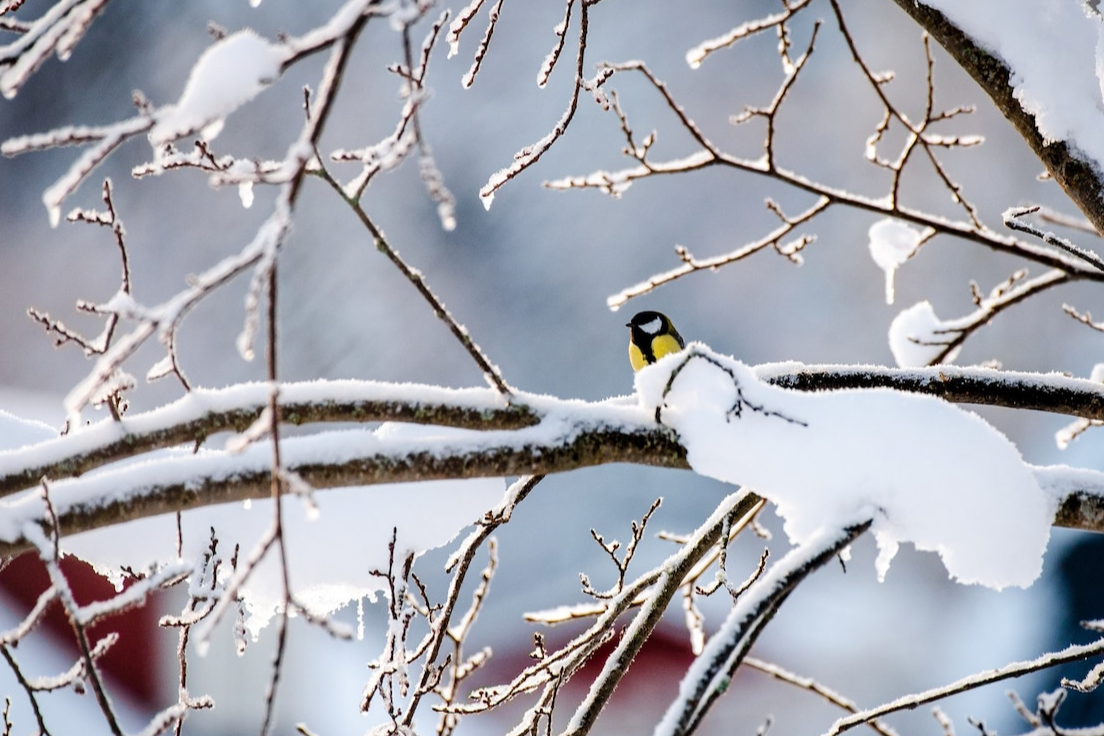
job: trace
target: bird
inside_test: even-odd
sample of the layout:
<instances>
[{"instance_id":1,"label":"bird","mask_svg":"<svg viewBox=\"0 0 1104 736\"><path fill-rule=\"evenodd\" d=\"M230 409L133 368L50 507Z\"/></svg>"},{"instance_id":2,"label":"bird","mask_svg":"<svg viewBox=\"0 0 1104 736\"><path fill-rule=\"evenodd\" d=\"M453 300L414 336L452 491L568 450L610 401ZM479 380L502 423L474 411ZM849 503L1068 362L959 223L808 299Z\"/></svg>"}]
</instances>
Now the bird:
<instances>
[{"instance_id":1,"label":"bird","mask_svg":"<svg viewBox=\"0 0 1104 736\"><path fill-rule=\"evenodd\" d=\"M630 362L634 371L638 371L645 366L654 362L668 354L680 351L685 348L685 342L671 321L665 314L654 311L640 311L625 325L630 328L630 339L628 349Z\"/></svg>"}]
</instances>

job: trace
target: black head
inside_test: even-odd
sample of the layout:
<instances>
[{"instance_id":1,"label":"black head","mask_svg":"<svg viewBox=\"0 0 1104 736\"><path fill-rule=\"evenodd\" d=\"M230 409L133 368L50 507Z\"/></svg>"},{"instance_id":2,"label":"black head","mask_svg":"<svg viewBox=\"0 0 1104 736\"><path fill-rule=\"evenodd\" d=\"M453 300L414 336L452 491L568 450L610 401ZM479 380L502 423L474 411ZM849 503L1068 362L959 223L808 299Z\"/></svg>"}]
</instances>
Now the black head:
<instances>
[{"instance_id":1,"label":"black head","mask_svg":"<svg viewBox=\"0 0 1104 736\"><path fill-rule=\"evenodd\" d=\"M669 324L669 320L662 313L654 311L641 311L636 314L626 326L631 328L634 334L641 334L649 336L654 336L663 333Z\"/></svg>"},{"instance_id":2,"label":"black head","mask_svg":"<svg viewBox=\"0 0 1104 736\"><path fill-rule=\"evenodd\" d=\"M676 340L680 347L685 347L685 342L668 317L662 313L655 311L643 311L636 314L626 326L630 327L630 340L644 351L646 356L650 353L652 339L660 335L669 335Z\"/></svg>"}]
</instances>

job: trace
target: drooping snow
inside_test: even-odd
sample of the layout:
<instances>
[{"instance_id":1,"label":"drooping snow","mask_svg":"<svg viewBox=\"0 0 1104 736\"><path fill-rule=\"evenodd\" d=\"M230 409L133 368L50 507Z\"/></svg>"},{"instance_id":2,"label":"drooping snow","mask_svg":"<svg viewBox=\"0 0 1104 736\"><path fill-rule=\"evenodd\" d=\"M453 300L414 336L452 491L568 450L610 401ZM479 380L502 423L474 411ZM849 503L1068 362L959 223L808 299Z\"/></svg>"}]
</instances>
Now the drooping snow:
<instances>
[{"instance_id":1,"label":"drooping snow","mask_svg":"<svg viewBox=\"0 0 1104 736\"><path fill-rule=\"evenodd\" d=\"M151 142L156 146L173 141L183 136L201 132L204 139L210 140L217 136L227 115L251 100L279 76L287 51L283 46L270 43L251 30L246 29L227 36L212 44L199 58L193 68L182 95L176 104L162 107L155 113L156 123L149 134Z\"/></svg>"},{"instance_id":2,"label":"drooping snow","mask_svg":"<svg viewBox=\"0 0 1104 736\"><path fill-rule=\"evenodd\" d=\"M924 300L900 312L892 322L889 331L889 345L897 365L902 368L926 366L945 349L948 338L948 325L938 318L930 302ZM959 351L957 347L945 357L944 362L952 362Z\"/></svg>"},{"instance_id":3,"label":"drooping snow","mask_svg":"<svg viewBox=\"0 0 1104 736\"><path fill-rule=\"evenodd\" d=\"M669 356L637 373L636 386L644 409L661 406L661 420L678 432L694 471L731 483L748 486L775 503L791 541L799 545L826 529L843 527L863 515L873 519L872 529L880 550L877 565L879 576L884 576L901 543L910 542L918 549L938 552L952 579L997 588L1030 585L1039 575L1055 510L1014 445L977 415L932 397L878 389L809 393L785 390L760 382L748 366L695 343L689 351ZM683 366L664 396L672 370L684 362Z\"/></svg>"},{"instance_id":4,"label":"drooping snow","mask_svg":"<svg viewBox=\"0 0 1104 736\"><path fill-rule=\"evenodd\" d=\"M894 280L896 269L914 255L922 242L923 234L900 221L892 218L884 218L873 224L869 230L869 249L874 262L885 272L886 286L886 304L893 304L895 293Z\"/></svg>"},{"instance_id":5,"label":"drooping snow","mask_svg":"<svg viewBox=\"0 0 1104 736\"><path fill-rule=\"evenodd\" d=\"M308 499L287 495L283 501L284 541L288 546L289 575L296 600L318 615L326 615L379 590L386 582L369 572L388 569L388 544L396 533L395 555L400 560L409 550L417 556L445 544L501 499L506 485L495 478L355 487L312 493ZM84 478L51 484L52 499L60 511L113 485L123 488L129 480L177 477L176 468L188 466L200 478L205 471L218 478L220 466L227 471L266 467L272 449L263 441L237 454L215 450L203 451L196 457L189 451L160 451L141 461L87 474ZM63 550L80 557L117 582L120 568L144 570L176 558L177 526L172 514L127 523L123 529L111 527L62 539ZM183 561L199 565L215 533L225 560L239 544L243 560L274 522L271 500L201 507L182 514ZM287 462L296 463L298 454L339 463L342 455L377 438L381 445L417 443L420 434L439 440L476 433L437 427L405 426L397 430L386 425L375 433L365 430L330 432L286 442ZM254 637L274 616L282 599L282 578L274 555L270 553L241 589L248 616L245 624ZM13 521L41 511L41 500L33 493L2 503L3 514Z\"/></svg>"},{"instance_id":6,"label":"drooping snow","mask_svg":"<svg viewBox=\"0 0 1104 736\"><path fill-rule=\"evenodd\" d=\"M516 398L543 418L540 424L519 430L479 431L392 424L380 428L322 431L281 441L283 463L290 469L364 458L407 457L414 452L456 457L502 447L553 447L592 427L618 427L627 432L655 427L655 406L662 404L660 419L678 432L696 472L753 488L776 503L794 543L806 541L820 529L852 523L866 513L881 548L878 567L883 575L902 541L939 552L953 578L992 586L1027 585L1038 573L1055 507L1070 492L1104 485L1104 474L1025 466L1014 446L980 418L937 399L887 390L855 390L816 394L780 389L761 382L749 367L695 344L696 353L662 397L671 372L689 353L674 354L637 374L638 399L588 403L517 392ZM292 585L298 599L320 615L375 591L381 582L366 572L386 566L391 530L398 526L398 550L419 553L446 543L503 497L502 479L382 485L323 491L283 500ZM211 440L205 449L163 450L48 484L56 511L129 501L159 484L216 482L243 473L266 473L271 461L270 441L264 438L236 453ZM0 475L59 461L123 439L198 420L208 411L260 411L271 389L260 382L218 390L195 390L173 404L117 422L106 420L58 438L47 428L12 419L0 458ZM491 389L463 389L356 381L324 381L281 385L280 399L290 402L398 402L409 405L441 403L487 411L502 408L503 398ZM62 539L62 547L106 571L125 565L137 571L176 558L176 522L170 515ZM184 560L196 562L206 550L214 526L224 556L240 543L243 558L267 532L273 518L271 500L191 510L183 514ZM266 561L243 589L254 633L270 619L282 597L279 572ZM12 539L44 512L38 488L0 501L0 538Z\"/></svg>"},{"instance_id":7,"label":"drooping snow","mask_svg":"<svg viewBox=\"0 0 1104 736\"><path fill-rule=\"evenodd\" d=\"M365 486L320 491L301 499L290 494L283 499L285 541L289 545L290 577L295 599L321 616L380 589L383 580L369 574L372 569L386 569L392 532L397 528L396 554L400 559L408 549L418 555L445 544L502 499L506 486L501 478ZM552 445L569 440L574 433L604 422L632 429L650 425L636 406L615 402L587 403L519 393L518 398L545 416L541 424L513 432L463 430L427 425L385 424L374 431L364 428L328 431L281 440L282 459L286 468L344 463L359 457L406 457L415 451L454 457L491 447ZM199 491L207 479L215 481L268 471L273 457L268 439L241 448L219 449L214 439L196 453L192 447L158 451L49 484L52 503L58 514L120 502L125 503L153 489L181 482ZM271 388L259 382L218 390L195 390L173 404L117 422L106 420L59 437L50 428L12 418L8 451L0 451L0 475L101 448L130 434L141 434L196 420L209 411L260 409ZM61 539L62 551L77 555L117 581L119 568L146 570L176 558L176 519L170 514ZM356 381L322 381L282 385L279 396L287 402L399 401L408 405L443 403L487 411L502 408L504 399L492 389L463 389ZM183 560L197 565L207 551L213 527L225 561L240 544L242 560L269 531L274 511L270 500L197 508L182 514ZM247 625L254 635L273 617L282 598L282 578L271 554L240 590L249 615ZM39 488L0 500L0 538L12 540L45 514ZM0 439L9 434L0 422Z\"/></svg>"}]
</instances>

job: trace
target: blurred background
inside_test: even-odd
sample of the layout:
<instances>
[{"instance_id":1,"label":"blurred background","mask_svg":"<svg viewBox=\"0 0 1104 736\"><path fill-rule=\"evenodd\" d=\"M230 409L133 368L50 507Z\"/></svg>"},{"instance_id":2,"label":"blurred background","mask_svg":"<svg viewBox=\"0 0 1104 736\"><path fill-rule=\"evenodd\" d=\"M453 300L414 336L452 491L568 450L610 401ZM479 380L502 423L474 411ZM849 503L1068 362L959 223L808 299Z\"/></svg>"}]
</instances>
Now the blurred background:
<instances>
[{"instance_id":1,"label":"blurred background","mask_svg":"<svg viewBox=\"0 0 1104 736\"><path fill-rule=\"evenodd\" d=\"M938 237L897 272L897 304L885 304L884 275L868 255L867 230L877 217L836 207L799 232L816 234L800 268L769 250L737 264L678 280L611 313L605 298L676 263L676 243L702 258L729 252L775 228L765 197L796 214L814 199L766 178L720 169L640 181L617 200L593 191L549 192L542 181L631 165L617 119L584 96L568 132L537 164L501 189L487 212L476 195L488 177L553 128L567 105L577 33L576 12L562 63L544 90L534 84L564 3L506 3L475 86L460 87L487 18L480 12L451 60L440 40L430 63L431 100L422 108L422 131L457 202L457 228L445 233L412 160L373 181L363 205L515 387L592 401L632 392L624 323L638 309L659 309L673 316L682 333L751 364L776 361L892 364L886 333L897 312L927 298L944 319L972 312L971 278L986 292L1025 264L962 241ZM903 549L882 585L875 580L873 540L861 539L846 571L830 564L793 595L753 650L755 655L819 680L865 706L1087 639L1077 621L1104 615L1104 546L1098 536L1055 530L1043 578L1029 590L997 592L951 584L936 556ZM352 378L482 386L479 370L327 186L311 178L300 199L293 232L280 257L281 375L285 379ZM497 652L481 682L504 681L526 664L533 628L520 620L521 612L581 601L578 572L607 585L614 573L588 530L623 539L657 496L665 500L650 529L689 533L732 489L690 473L610 466L546 479L500 534L500 570L472 642ZM25 313L31 305L93 335L101 325L74 310L76 299L105 300L118 287L118 255L109 231L85 225L50 227L40 195L80 154L71 148L0 160L0 408L61 425L61 398L90 368L79 349L54 343ZM231 31L250 26L264 37L302 33L325 22L340 3L266 0L255 9L245 2L146 3L111 2L65 64L51 57L14 99L0 102L0 138L129 118L135 89L159 105L177 99L195 60L210 43L209 22ZM729 117L770 102L783 76L772 32L714 54L695 72L685 63L686 50L745 21L778 11L777 2L694 0L678 4L599 4L591 9L587 64L643 58L712 141L750 160L762 155L763 121L732 127ZM100 207L101 180L110 176L126 231L136 300L155 305L182 289L187 277L242 249L271 211L273 192L258 187L253 208L243 209L235 189L213 190L197 171L133 180L129 171L151 157L147 142L134 139L98 168L64 207ZM814 20L824 19L814 54L777 118L779 164L814 180L873 197L884 195L890 176L862 158L883 109L852 59L827 4L817 0L791 24L795 55L807 45ZM977 113L945 123L940 133L985 135L983 147L946 152L943 163L992 228L1008 206L1038 203L1076 215L1057 185L1038 178L1043 167L975 85L936 47L936 107L978 105ZM366 639L341 645L307 626L294 627L281 691L279 733L301 722L320 735L364 730L383 720L356 710L383 613L368 606ZM967 342L958 364L998 360L1006 369L1090 374L1104 338L1063 315L1061 303L1099 312L1091 286L1073 286L1008 310ZM400 112L399 80L384 67L401 59L401 40L387 22L371 22L362 36L323 141L323 151L368 146L391 132ZM218 707L189 716L186 734L241 733L258 727L274 637L264 635L237 658L227 635L206 657L190 657L191 693L210 692ZM235 348L248 278L240 278L201 304L180 328L179 357L193 385L219 387L263 377L263 364L243 362ZM885 90L911 116L923 114L925 63L920 31L894 4L841 2L854 37L871 68L897 72ZM280 159L301 126L302 85L317 87L325 53L301 63L228 121L213 148L243 158ZM707 722L704 733L755 733L772 715L774 735L821 733L841 714L810 695L746 672ZM599 733L648 730L671 697L691 657L677 611L633 670ZM1018 445L1028 462L1102 468L1101 438L1091 432L1061 452L1053 439L1064 417L978 408ZM175 633L158 632L122 658L150 664L117 690L131 729L176 697ZM1008 705L1011 688L1033 708L1037 692L1057 688L1059 673L1052 671L950 699L941 705L962 732L970 716L1003 733L1029 730ZM639 136L656 130L655 160L677 158L695 150L670 111L638 75L610 81ZM904 177L904 203L945 217L964 216L924 160ZM1071 694L1061 713L1064 725L1101 722L1103 696ZM181 395L168 378L130 393L131 411L147 410ZM906 732L940 733L928 708L888 720ZM27 704L6 671L4 679L20 731L33 721ZM663 559L673 547L650 537L638 556L638 571ZM43 636L39 674L60 671L68 660ZM103 722L84 713L92 698L57 695L74 701L73 720L89 734ZM443 587L444 550L418 562L425 579ZM504 732L506 716L469 719L460 732ZM764 541L748 538L731 557L751 571ZM140 376L162 355L153 344L136 355L130 371ZM763 514L776 557L787 547L776 517ZM146 623L182 605L169 595L147 606ZM721 621L727 601L706 603L707 629ZM19 597L9 593L4 629L22 616ZM51 3L27 0L19 16L37 18ZM891 158L903 137L893 129L881 152ZM550 643L565 640L573 631L552 631ZM347 181L358 169L331 167ZM1062 673L1083 677L1085 663Z\"/></svg>"}]
</instances>

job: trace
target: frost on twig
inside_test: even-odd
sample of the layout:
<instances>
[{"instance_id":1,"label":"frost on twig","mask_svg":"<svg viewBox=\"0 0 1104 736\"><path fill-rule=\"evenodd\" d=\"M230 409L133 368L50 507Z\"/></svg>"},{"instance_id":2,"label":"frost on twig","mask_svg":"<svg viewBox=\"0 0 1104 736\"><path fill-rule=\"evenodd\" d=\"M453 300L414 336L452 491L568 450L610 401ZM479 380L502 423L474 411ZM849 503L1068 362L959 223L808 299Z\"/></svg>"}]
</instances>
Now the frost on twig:
<instances>
[{"instance_id":1,"label":"frost on twig","mask_svg":"<svg viewBox=\"0 0 1104 736\"><path fill-rule=\"evenodd\" d=\"M402 63L390 65L389 70L401 78L400 96L404 103L394 130L380 141L359 149L338 149L329 156L333 161L362 163L361 172L340 187L345 199L351 203L360 202L365 191L377 174L395 169L405 161L413 152L417 151L421 178L431 199L437 203L440 222L443 229L450 231L456 228L455 198L444 183L444 177L437 165L430 146L423 134L419 115L421 106L430 96L426 81L431 53L441 30L449 17L448 11L443 12L431 26L421 45L419 55L415 59L411 35L414 25L431 6L426 3L419 11L398 24L402 38L404 58ZM332 178L327 172L321 171L323 178Z\"/></svg>"},{"instance_id":2,"label":"frost on twig","mask_svg":"<svg viewBox=\"0 0 1104 736\"><path fill-rule=\"evenodd\" d=\"M937 112L934 107L935 86L934 63L928 33L922 35L926 64L926 93L923 119L915 123L891 101L883 88L893 78L891 74L875 74L864 61L846 24L838 3L832 0L832 5L841 33L853 56L884 108L883 117L866 143L866 157L870 162L891 172L892 176L888 199L893 209L899 206L902 176L910 158L918 146L928 158L936 173L955 201L964 209L973 227L979 230L985 230L975 206L964 198L961 187L953 181L934 151L938 148L958 148L979 145L984 141L980 136L945 136L929 133L928 129L931 124L974 112L974 107L962 106ZM906 129L906 140L896 159L884 159L878 152L878 148L894 119Z\"/></svg>"},{"instance_id":3,"label":"frost on twig","mask_svg":"<svg viewBox=\"0 0 1104 736\"><path fill-rule=\"evenodd\" d=\"M191 164L204 169L213 159L203 155L183 159L171 144L179 138L197 135L206 143L218 135L227 118L274 82L287 66L311 52L336 44L359 24L368 0L353 0L331 22L302 36L273 44L247 29L218 38L196 61L181 96L175 103L155 106L138 93L135 99L138 115L106 126L66 126L49 132L9 139L0 144L0 152L8 156L59 146L92 144L43 195L52 223L58 223L62 202L73 193L90 172L126 141L148 132L153 160L136 170L141 176ZM53 15L74 7L69 19L80 18L82 24L72 23L67 37L73 44L107 0L69 0L58 4L34 25L49 30L58 19ZM13 69L21 70L20 82L31 72L25 67L36 64L35 46L27 47L39 34L27 34L0 51L0 67L5 49L12 59ZM243 175L242 165L225 162L216 169L233 169ZM284 168L282 182L292 175ZM262 167L253 167L255 180ZM0 86L8 75L0 74Z\"/></svg>"},{"instance_id":4,"label":"frost on twig","mask_svg":"<svg viewBox=\"0 0 1104 736\"><path fill-rule=\"evenodd\" d=\"M1052 286L1083 279L1104 280L1094 265L1067 248L1059 252L998 234L984 225L976 208L939 158L945 150L973 147L983 142L979 135L935 132L940 127L974 110L969 106L938 109L935 100L935 65L929 37L921 36L926 72L921 113L912 117L886 93L893 74L872 71L850 31L838 3L831 3L841 38L882 108L883 115L866 142L866 159L891 175L883 196L870 199L779 166L779 151L786 141L778 136L775 120L782 114L803 69L807 69L820 25L814 22L802 55L792 54L791 21L808 4L787 1L782 12L747 23L689 52L690 64L697 66L706 56L764 30L776 32L783 77L768 105L746 107L744 113L731 118L734 125L762 119L766 130L760 159L734 157L706 138L692 116L642 61L602 65L601 83L627 143L621 152L633 161L622 170L597 170L587 175L558 178L545 185L558 190L592 188L620 198L634 182L658 175L688 174L706 167L722 167L768 177L818 197L812 205L796 217L786 216L772 200L767 205L782 219L783 226L726 254L705 258L680 245L674 248L680 264L611 295L606 302L612 309L685 275L733 263L769 246L794 263L802 262L801 250L814 241L814 234L790 235L798 225L807 226L821 213L837 205L877 214L910 233L907 243L882 248L890 239L872 231L872 253L886 272L887 299L893 299L893 275L899 265L935 236L954 235L992 249L1045 265L1053 271L1024 287L978 300L978 312L948 325L931 317L924 323L902 319L890 334L897 353L916 353L907 364L932 363L951 359L965 340L998 312ZM640 139L634 134L624 100L611 88L613 75L627 72L641 73L660 96L680 127L697 145L696 150L676 158L658 159L655 131ZM965 217L955 220L909 208L903 201L905 174L922 155ZM894 126L904 130L904 141L896 154L884 154L887 135Z\"/></svg>"},{"instance_id":5,"label":"frost on twig","mask_svg":"<svg viewBox=\"0 0 1104 736\"><path fill-rule=\"evenodd\" d=\"M471 87L482 65L483 60L487 53L501 12L504 0L497 0L489 10L486 30L478 45L471 66L461 79L461 83L466 89ZM459 37L463 30L482 4L482 0L476 0L466 8L452 25L449 31L450 57L457 52Z\"/></svg>"},{"instance_id":6,"label":"frost on twig","mask_svg":"<svg viewBox=\"0 0 1104 736\"><path fill-rule=\"evenodd\" d=\"M479 192L480 198L485 208L489 209L498 190L508 182L534 164L561 138L565 135L577 110L580 93L588 86L584 73L589 23L588 0L579 0L579 12L580 20L579 39L574 72L575 76L566 110L550 132L535 143L525 146L516 153L512 163L491 175ZM596 81L596 85L602 82Z\"/></svg>"},{"instance_id":7,"label":"frost on twig","mask_svg":"<svg viewBox=\"0 0 1104 736\"><path fill-rule=\"evenodd\" d=\"M770 28L783 28L785 23L808 4L810 0L796 0L792 2L783 2L784 10L776 14L752 21L746 22L719 36L703 42L686 53L686 61L694 69L699 68L705 59L714 52L730 46L743 39Z\"/></svg>"},{"instance_id":8,"label":"frost on twig","mask_svg":"<svg viewBox=\"0 0 1104 736\"><path fill-rule=\"evenodd\" d=\"M617 571L617 582L607 591L600 591L593 588L587 575L580 572L583 593L597 599L609 599L621 592L624 588L627 571L636 551L637 547L642 539L649 520L662 503L662 499L656 499L644 515L639 523L633 521L631 527L631 536L620 559L617 554L621 547L621 543L616 540L608 542L593 528L590 533L592 537L610 559Z\"/></svg>"},{"instance_id":9,"label":"frost on twig","mask_svg":"<svg viewBox=\"0 0 1104 736\"><path fill-rule=\"evenodd\" d=\"M1047 243L1084 261L1100 271L1104 271L1104 260L1094 252L1080 247L1068 240L1060 237L1050 232L1045 232L1022 219L1027 215L1040 212L1040 206L1031 206L1033 207L1009 208L1003 214L1003 220L1005 225L1010 228L1031 234Z\"/></svg>"},{"instance_id":10,"label":"frost on twig","mask_svg":"<svg viewBox=\"0 0 1104 736\"><path fill-rule=\"evenodd\" d=\"M889 330L890 347L898 366L911 367L953 362L965 340L976 331L990 322L997 314L1037 294L1072 281L1074 277L1065 271L1056 268L1029 280L1026 269L1021 269L992 289L988 295L983 295L975 283L971 285L976 309L971 314L952 320L939 319L929 301L922 301L902 311L894 318Z\"/></svg>"},{"instance_id":11,"label":"frost on twig","mask_svg":"<svg viewBox=\"0 0 1104 736\"><path fill-rule=\"evenodd\" d=\"M560 689L612 635L612 624L631 607L640 607L605 662L586 699L579 705L565 730L565 734L581 734L588 730L626 672L626 666L641 649L672 599L692 576L696 579L709 564L700 562L716 545L729 518L744 519L760 508L759 499L750 493L740 492L727 498L674 555L662 565L621 586L612 596L595 598L596 610L585 615L595 618L588 628L556 651L548 651L541 636L532 657L537 660L506 684L476 691L473 695L475 703L451 708L459 713L478 712L497 706L523 694L540 691L534 704L528 708L513 732L521 733L534 728L548 715Z\"/></svg>"},{"instance_id":12,"label":"frost on twig","mask_svg":"<svg viewBox=\"0 0 1104 736\"><path fill-rule=\"evenodd\" d=\"M683 679L678 696L670 705L664 718L657 730L676 733L689 733L693 731L717 699L727 688L733 676L760 632L797 584L836 555L869 527L869 522L860 522L843 530L824 530L788 552L751 586L732 609L722 626L708 642Z\"/></svg>"},{"instance_id":13,"label":"frost on twig","mask_svg":"<svg viewBox=\"0 0 1104 736\"><path fill-rule=\"evenodd\" d=\"M0 634L0 651L30 700L40 731L49 733L41 708L41 694L69 687L83 693L85 685L90 687L108 728L114 734L122 735L122 731L104 679L99 672L97 661L117 640L119 634L113 633L93 641L90 629L95 623L144 604L153 592L175 586L188 577L192 570L189 564L178 561L166 563L138 578L133 579L128 587L107 600L79 604L61 566L60 531L50 494L50 485L43 481L41 498L45 507L44 524L27 523L25 533L34 546L48 574L50 585L27 616L16 628ZM46 609L55 602L61 606L77 644L79 658L67 672L54 676L31 678L24 675L14 655L14 648L31 635ZM210 707L209 699L188 697L183 693L177 703L153 717L151 724L169 725L182 720L190 709Z\"/></svg>"},{"instance_id":14,"label":"frost on twig","mask_svg":"<svg viewBox=\"0 0 1104 736\"><path fill-rule=\"evenodd\" d=\"M1051 667L1100 655L1104 650L1104 638L1094 642L1082 645L1072 645L1060 651L1045 654L1032 660L1015 662L966 677L941 687L901 697L877 707L862 711L837 720L826 736L835 736L856 726L888 714L914 708L989 684L1035 672ZM1046 708L1051 714L1055 713L1063 697L1064 693L1054 698L1040 697L1040 704L1053 703L1054 707Z\"/></svg>"},{"instance_id":15,"label":"frost on twig","mask_svg":"<svg viewBox=\"0 0 1104 736\"><path fill-rule=\"evenodd\" d=\"M543 61L537 76L538 87L544 88L560 58L566 42L568 28L570 24L572 10L575 4L575 0L566 0L563 20L552 29L556 39L552 49Z\"/></svg>"},{"instance_id":16,"label":"frost on twig","mask_svg":"<svg viewBox=\"0 0 1104 736\"><path fill-rule=\"evenodd\" d=\"M13 98L34 73L52 53L60 60L65 61L107 4L109 0L69 0L55 4L34 21L24 23L8 21L4 30L18 31L19 35L11 42L0 47L0 94L9 99ZM21 2L9 3L1 10L7 12L16 10Z\"/></svg>"}]
</instances>

